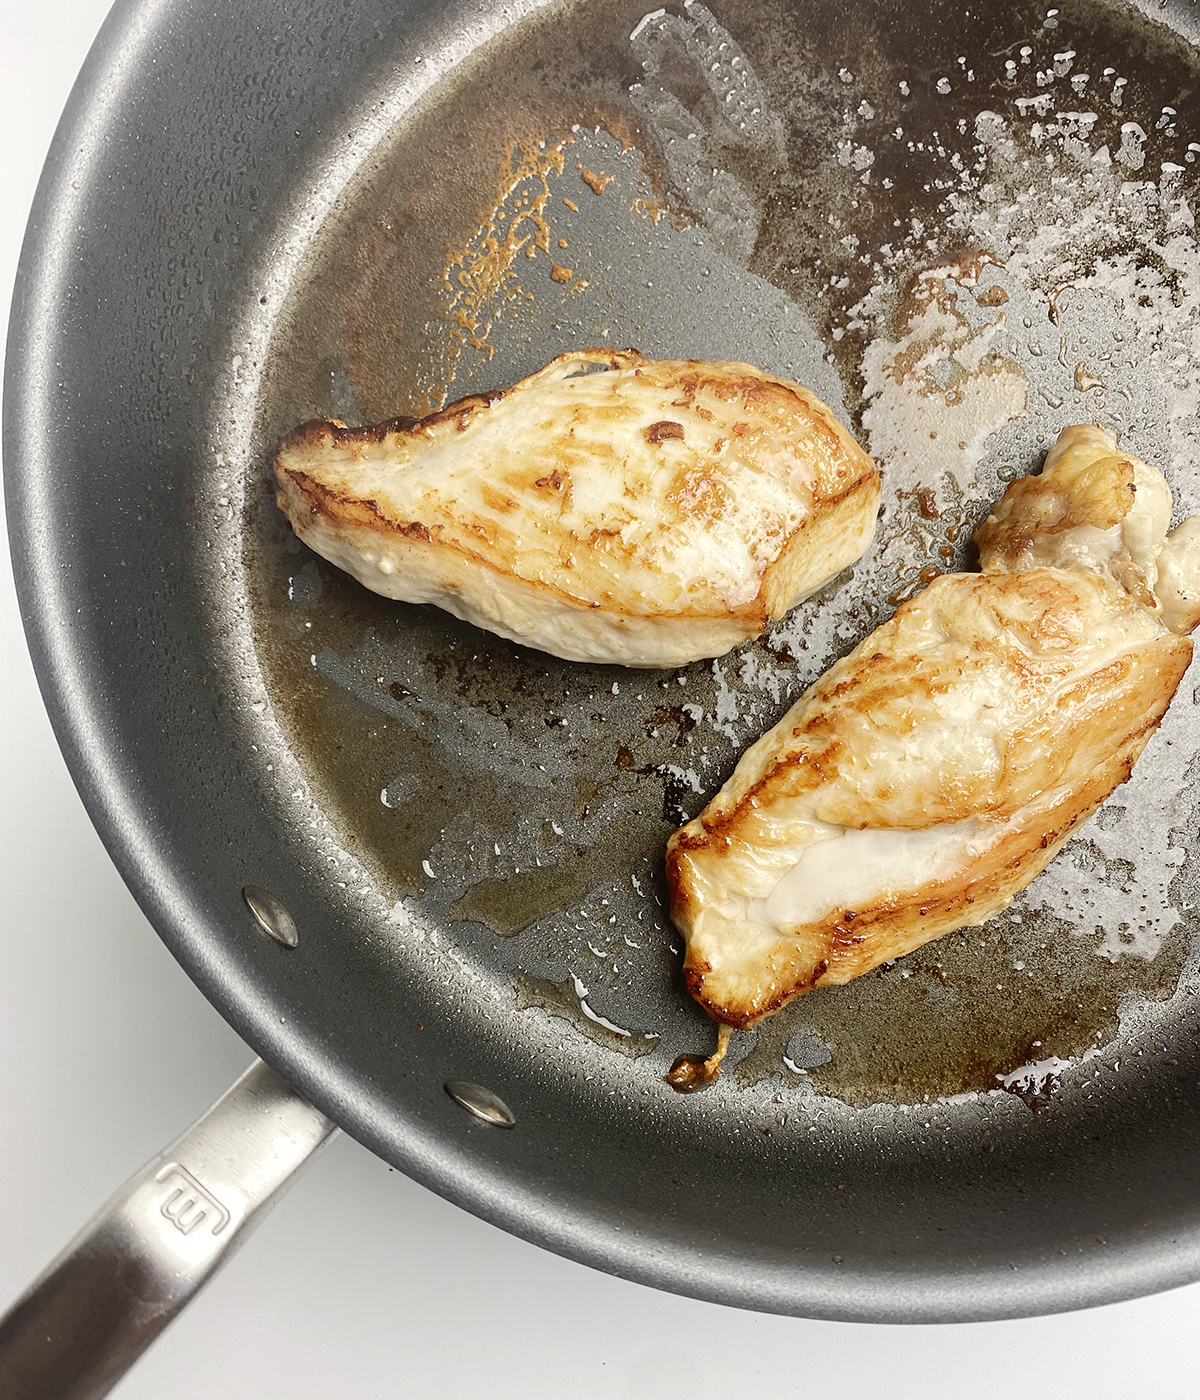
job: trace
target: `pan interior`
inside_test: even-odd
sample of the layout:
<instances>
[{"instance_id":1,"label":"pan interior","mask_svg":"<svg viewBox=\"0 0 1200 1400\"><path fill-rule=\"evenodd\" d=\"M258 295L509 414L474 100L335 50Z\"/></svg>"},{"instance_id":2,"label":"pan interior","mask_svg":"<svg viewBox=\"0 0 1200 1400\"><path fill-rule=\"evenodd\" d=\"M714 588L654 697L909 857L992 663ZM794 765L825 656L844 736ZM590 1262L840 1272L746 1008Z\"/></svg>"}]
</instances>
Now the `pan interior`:
<instances>
[{"instance_id":1,"label":"pan interior","mask_svg":"<svg viewBox=\"0 0 1200 1400\"><path fill-rule=\"evenodd\" d=\"M708 1050L711 1028L682 993L661 880L663 843L727 778L739 754L823 672L935 573L973 565L969 537L1007 481L1033 470L1061 425L1095 420L1168 474L1181 516L1200 509L1198 256L1192 221L1197 151L1188 115L1198 58L1172 31L1112 5L899 11L755 0L732 9L695 3L646 15L642 5L552 6L489 43L444 77L370 155L325 222L277 320L258 406L259 484L248 494L244 531L256 652L279 729L345 849L398 913L439 929L521 1035L546 1035L603 1076L659 1075L678 1053ZM659 673L560 663L425 609L379 599L297 544L272 499L268 463L275 438L307 417L367 423L515 381L561 351L593 344L637 347L650 356L742 359L808 384L844 416L884 469L885 506L871 553L762 637L716 662ZM1036 1106L1072 1085L1081 1057L1113 1056L1152 1009L1175 993L1187 963L1196 857L1192 772L1199 743L1191 672L1134 776L1005 915L937 942L848 986L807 995L736 1044L732 1085L804 1111L828 1095L858 1106L1011 1091Z\"/></svg>"}]
</instances>

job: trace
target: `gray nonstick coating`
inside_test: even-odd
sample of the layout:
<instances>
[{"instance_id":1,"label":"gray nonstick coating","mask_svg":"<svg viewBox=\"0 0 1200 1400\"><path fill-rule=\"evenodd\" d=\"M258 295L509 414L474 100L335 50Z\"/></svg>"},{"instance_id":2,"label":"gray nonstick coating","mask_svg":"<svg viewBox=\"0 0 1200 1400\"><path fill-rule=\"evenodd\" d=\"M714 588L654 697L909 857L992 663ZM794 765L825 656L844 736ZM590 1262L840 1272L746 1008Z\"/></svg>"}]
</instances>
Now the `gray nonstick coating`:
<instances>
[{"instance_id":1,"label":"gray nonstick coating","mask_svg":"<svg viewBox=\"0 0 1200 1400\"><path fill-rule=\"evenodd\" d=\"M1190 950L1193 827L1182 817L1161 960L1097 960L1052 901L876 980L740 1044L716 1087L684 1098L661 1078L676 1054L711 1049L712 1026L684 995L659 883L664 836L723 781L742 747L885 614L905 580L839 579L778 633L720 666L657 674L570 665L497 640L435 612L367 597L292 540L271 499L271 444L300 419L327 414L366 421L513 380L573 344L635 344L647 354L745 359L808 382L862 431L871 396L839 330L876 275L842 240L870 241L900 202L931 220L940 193L922 167L841 128L911 98L895 123L954 135L970 80L970 113L1005 107L1005 54L1045 67L1087 47L1092 104L1118 144L1131 113L1174 108L1181 131L1140 120L1148 171L1179 147L1200 64L1188 6L1068 5L1049 30L1044 9L1002 0L984 7L756 3L723 10L671 9L667 30L634 5L213 2L116 6L81 76L51 151L21 263L7 359L5 469L19 591L43 692L76 782L120 870L177 959L240 1033L300 1091L391 1164L504 1229L594 1266L662 1288L739 1306L817 1317L918 1322L1025 1315L1112 1301L1200 1277L1200 1104ZM1031 379L1026 413L979 463L980 486L938 567L969 565L968 528L1009 473L1037 466L1040 435L1070 420ZM546 239L501 268L500 299L447 305L485 267L484 238L545 190ZM1038 1053L1041 1025L1072 1062L1053 1093L1007 1093L999 1081ZM250 884L282 901L299 932L294 949L266 937L241 898ZM446 1081L484 1085L513 1111L511 1132L462 1112ZM1042 989L1002 994L1019 937L1046 949ZM737 41L724 89L699 76L721 33ZM1126 106L1095 96L1104 55L1118 54ZM706 144L699 164L680 154L690 119ZM599 196L581 176L601 163L614 180ZM448 353L450 322L471 332Z\"/></svg>"}]
</instances>

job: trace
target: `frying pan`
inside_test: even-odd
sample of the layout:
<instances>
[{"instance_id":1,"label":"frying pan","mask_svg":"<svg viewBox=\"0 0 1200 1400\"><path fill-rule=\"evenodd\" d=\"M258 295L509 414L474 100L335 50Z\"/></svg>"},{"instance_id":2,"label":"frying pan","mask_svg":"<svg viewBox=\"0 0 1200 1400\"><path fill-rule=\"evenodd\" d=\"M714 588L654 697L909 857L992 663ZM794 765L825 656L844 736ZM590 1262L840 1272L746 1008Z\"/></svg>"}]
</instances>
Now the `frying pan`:
<instances>
[{"instance_id":1,"label":"frying pan","mask_svg":"<svg viewBox=\"0 0 1200 1400\"><path fill-rule=\"evenodd\" d=\"M647 353L738 356L804 379L868 428L885 405L843 345L875 270L856 261L897 201L929 218L941 194L913 150L883 176L882 144L848 136L896 105L920 142L1005 103L1035 102L1069 50L1091 74L1119 55L1102 114L1132 162L1184 152L1195 37L1184 10L990 8L981 18L930 5L917 16L756 7L738 16L672 11L675 30L621 7L273 9L126 8L113 14L77 88L39 193L15 305L6 394L6 468L19 585L41 684L75 779L124 876L186 970L269 1064L224 1107L290 1130L298 1161L334 1121L406 1173L523 1237L624 1276L725 1303L812 1316L909 1321L1011 1316L1113 1300L1196 1277L1188 814L1160 816L1181 838L1158 957L1096 959L1052 900L842 997L804 1000L705 1094L681 1099L661 1082L674 1054L708 1049L709 1025L682 996L656 874L663 835L727 772L741 747L911 584L911 552L880 594L874 557L733 665L664 676L557 664L418 609L382 608L294 547L271 507L267 467L277 433L315 412L377 416L515 377L579 340L638 341ZM194 1154L195 1138L152 1166L149 1216L173 1245L186 1197L227 1233L285 1174L253 1191ZM981 490L1036 464L1039 435L1072 412L1047 376L978 458ZM144 1287L156 1306L83 1374L94 1391L178 1304L150 1269ZM553 232L498 273L487 257L520 205ZM50 1275L9 1325L17 1352L34 1303L71 1302L78 1254ZM446 1084L481 1085L509 1110L512 1129L472 1116ZM298 936L279 942L248 909L247 886L279 900ZM1027 943L1044 955L1045 976L995 998ZM1011 1077L1038 1049L1075 1062L1053 1081ZM699 61L734 43L723 88L701 82ZM1125 426L1154 438L1171 416L1134 403ZM1093 867L1097 928L1121 891ZM86 1263L111 1258L112 1217L92 1230ZM874 339L899 345L910 324L895 310ZM946 503L913 498L920 519L943 520ZM1152 856L1154 832L1136 830L1128 853ZM1059 337L1070 306L1028 333ZM1186 682L1174 744L1188 744ZM572 280L533 278L553 258ZM926 248L927 269L965 250ZM987 503L960 490L963 519ZM615 180L595 195L584 171Z\"/></svg>"}]
</instances>

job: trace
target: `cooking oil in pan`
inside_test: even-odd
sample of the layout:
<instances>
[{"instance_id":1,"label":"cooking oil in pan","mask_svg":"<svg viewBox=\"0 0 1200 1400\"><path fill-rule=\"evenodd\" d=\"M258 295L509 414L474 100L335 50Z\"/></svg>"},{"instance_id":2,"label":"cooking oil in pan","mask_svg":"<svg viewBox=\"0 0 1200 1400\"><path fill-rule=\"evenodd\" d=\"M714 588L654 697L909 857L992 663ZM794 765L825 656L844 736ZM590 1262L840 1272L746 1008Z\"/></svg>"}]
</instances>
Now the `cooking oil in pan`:
<instances>
[{"instance_id":1,"label":"cooking oil in pan","mask_svg":"<svg viewBox=\"0 0 1200 1400\"><path fill-rule=\"evenodd\" d=\"M1196 55L1164 27L1100 4L991 6L985 15L934 2L919 13L755 0L735 7L557 6L524 23L448 78L361 172L326 227L278 325L261 407L264 484L247 517L259 653L289 739L346 843L385 887L453 930L462 954L516 993L516 1016L538 1007L611 1049L628 1025L650 1055L709 1050L710 1029L677 983L679 941L665 917L659 867L665 836L715 792L744 748L828 666L938 572L971 566L970 536L1008 481L1033 469L1063 424L1096 420L1168 474L1181 515L1200 509L1200 261L1194 236ZM268 444L300 420L322 414L360 422L424 411L461 394L512 382L567 348L635 344L647 354L742 359L803 381L842 411L883 467L885 494L878 535L869 555L752 645L674 674L576 666L528 652L434 612L377 599L301 549L270 502ZM1198 746L1191 672L1133 777L1005 915L942 940L849 985L805 996L740 1043L730 1077L866 1105L1022 1087L1021 1066L1055 1066L1109 1041L1137 1001L1170 997L1186 960L1196 862L1191 774ZM788 1046L825 1047L801 1065Z\"/></svg>"},{"instance_id":2,"label":"cooking oil in pan","mask_svg":"<svg viewBox=\"0 0 1200 1400\"><path fill-rule=\"evenodd\" d=\"M628 1029L616 1024L593 1009L588 1000L588 989L579 977L571 976L561 982L531 977L518 971L513 978L517 1008L522 1011L535 1007L569 1022L581 1034L607 1049L614 1050L631 1058L640 1058L657 1048L659 1033Z\"/></svg>"}]
</instances>

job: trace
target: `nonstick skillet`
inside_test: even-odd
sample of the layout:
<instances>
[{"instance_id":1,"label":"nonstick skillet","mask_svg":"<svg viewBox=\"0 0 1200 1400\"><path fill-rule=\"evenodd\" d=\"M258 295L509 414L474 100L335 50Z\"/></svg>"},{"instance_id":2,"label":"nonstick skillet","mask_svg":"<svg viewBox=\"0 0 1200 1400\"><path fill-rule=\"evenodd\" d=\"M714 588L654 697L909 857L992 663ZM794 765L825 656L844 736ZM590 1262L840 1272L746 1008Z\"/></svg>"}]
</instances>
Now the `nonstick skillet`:
<instances>
[{"instance_id":1,"label":"nonstick skillet","mask_svg":"<svg viewBox=\"0 0 1200 1400\"><path fill-rule=\"evenodd\" d=\"M631 1278L733 1304L817 1316L905 1321L1017 1315L1124 1297L1195 1277L1188 783L1160 752L1154 822L1127 796L1053 888L1018 916L772 1022L712 1091L681 1099L661 1079L675 1054L708 1049L709 1025L682 995L658 880L662 839L722 778L743 745L929 570L967 562L962 542L1003 479L1036 466L1040 438L1071 414L1107 413L1164 463L1189 510L1185 364L1149 328L1188 329L1187 198L1194 51L1184 12L1116 8L883 11L753 6L733 14L596 5L537 9L118 10L75 92L42 186L19 283L9 360L6 466L20 587L42 684L76 780L125 877L189 973L315 1114L261 1069L231 1106L291 1115L297 1160L332 1120L432 1188L530 1239ZM892 512L878 553L770 637L724 664L665 675L573 667L497 642L443 617L366 598L291 542L269 499L269 448L280 432L316 412L365 420L514 379L571 344L636 342L646 353L742 357L805 380L885 444L893 405L864 347L921 350L921 272L959 345L991 336L981 392L961 354L929 369L946 409L976 405L975 429L906 471L895 411ZM1010 219L1003 248L966 197L976 146L992 150L999 195L1049 227L1055 197L1020 161L1049 147L1069 198L1103 145L1121 184L1155 184L1154 210L1072 205L1079 231L1052 249L1067 272L1036 263L1045 248ZM232 1239L240 1187L185 1148L160 1160L139 1187L170 1243ZM1194 750L1186 682L1167 742ZM1008 170L989 112L1022 126ZM1126 255L1132 259L1126 321L1109 314ZM949 193L961 197L952 238L934 219ZM977 488L955 476L957 452L970 460ZM1172 376L1172 399L1136 398ZM1141 333L1137 362L1112 357Z\"/></svg>"}]
</instances>

